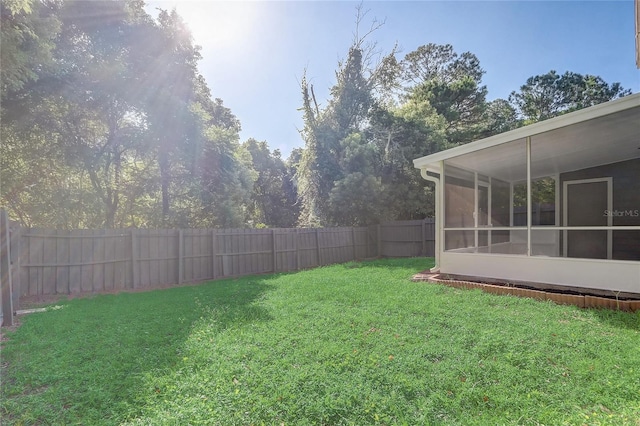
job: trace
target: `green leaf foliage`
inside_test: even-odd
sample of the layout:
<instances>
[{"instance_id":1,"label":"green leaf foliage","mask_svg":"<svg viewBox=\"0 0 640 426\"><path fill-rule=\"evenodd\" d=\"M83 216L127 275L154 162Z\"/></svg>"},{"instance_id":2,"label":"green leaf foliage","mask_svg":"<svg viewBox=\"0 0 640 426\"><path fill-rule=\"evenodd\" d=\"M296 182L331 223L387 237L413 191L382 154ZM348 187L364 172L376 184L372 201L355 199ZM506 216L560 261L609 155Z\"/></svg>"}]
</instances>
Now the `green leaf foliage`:
<instances>
[{"instance_id":1,"label":"green leaf foliage","mask_svg":"<svg viewBox=\"0 0 640 426\"><path fill-rule=\"evenodd\" d=\"M239 157L239 122L219 99L214 99L197 68L200 55L185 24L175 11L160 10L156 19L145 13L143 1L3 2L2 134L8 136L2 145L2 202L23 225L64 228L145 226L241 226L247 222L246 211L253 183L247 166Z\"/></svg>"},{"instance_id":2,"label":"green leaf foliage","mask_svg":"<svg viewBox=\"0 0 640 426\"><path fill-rule=\"evenodd\" d=\"M5 0L0 3L2 24L0 115L0 204L23 226L62 228L265 226L273 227L362 225L397 219L420 219L434 215L433 187L422 179L411 161L425 155L630 94L618 83L609 84L596 75L552 72L531 77L507 99L488 100L479 58L470 52L457 53L451 44L425 43L402 57L396 48L382 53L371 39L382 24L374 20L368 31L361 31L366 13L358 6L354 38L342 61L338 62L328 99L320 101L304 73L300 84L304 125L300 133L304 147L293 151L287 162L264 141L248 140L240 144L241 123L212 91L197 67L202 55L187 26L176 11L159 9L154 17L146 12L143 0Z\"/></svg>"},{"instance_id":3,"label":"green leaf foliage","mask_svg":"<svg viewBox=\"0 0 640 426\"><path fill-rule=\"evenodd\" d=\"M525 84L521 86L519 91L513 91L509 97L509 101L513 104L522 119L529 123L543 120L625 96L632 92L625 89L618 83L608 84L601 77L590 75L584 75L568 71L561 75L554 70L550 72L528 78Z\"/></svg>"}]
</instances>

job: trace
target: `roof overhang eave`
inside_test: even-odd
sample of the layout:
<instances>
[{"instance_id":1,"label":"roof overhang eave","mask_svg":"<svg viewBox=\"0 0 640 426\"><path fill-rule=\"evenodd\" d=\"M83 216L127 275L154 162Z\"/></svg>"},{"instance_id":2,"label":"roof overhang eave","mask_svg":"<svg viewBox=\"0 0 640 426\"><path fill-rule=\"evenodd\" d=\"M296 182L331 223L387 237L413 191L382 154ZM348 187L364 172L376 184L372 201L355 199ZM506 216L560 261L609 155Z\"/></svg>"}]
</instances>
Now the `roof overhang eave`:
<instances>
[{"instance_id":1,"label":"roof overhang eave","mask_svg":"<svg viewBox=\"0 0 640 426\"><path fill-rule=\"evenodd\" d=\"M640 106L640 92L622 98L570 113L493 136L413 160L414 168L440 173L440 162L444 160L483 149L529 137L561 128L635 107Z\"/></svg>"},{"instance_id":2,"label":"roof overhang eave","mask_svg":"<svg viewBox=\"0 0 640 426\"><path fill-rule=\"evenodd\" d=\"M441 173L441 165L440 161L435 163L430 163L425 165L421 167L419 167L423 178L427 179L427 174L429 173L433 175L440 175ZM417 165L416 168L418 168ZM438 176L433 176L436 177Z\"/></svg>"}]
</instances>

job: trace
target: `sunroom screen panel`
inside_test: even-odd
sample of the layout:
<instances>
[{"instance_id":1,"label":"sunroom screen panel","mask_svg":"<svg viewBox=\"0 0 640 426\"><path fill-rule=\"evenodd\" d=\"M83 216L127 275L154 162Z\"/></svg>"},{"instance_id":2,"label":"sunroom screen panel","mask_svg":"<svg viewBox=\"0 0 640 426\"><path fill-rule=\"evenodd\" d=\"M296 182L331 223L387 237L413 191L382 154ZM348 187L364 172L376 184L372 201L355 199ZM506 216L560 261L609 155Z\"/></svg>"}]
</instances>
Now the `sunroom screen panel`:
<instances>
[{"instance_id":1,"label":"sunroom screen panel","mask_svg":"<svg viewBox=\"0 0 640 426\"><path fill-rule=\"evenodd\" d=\"M474 173L465 170L450 166L445 163L445 228L474 228L475 188Z\"/></svg>"}]
</instances>

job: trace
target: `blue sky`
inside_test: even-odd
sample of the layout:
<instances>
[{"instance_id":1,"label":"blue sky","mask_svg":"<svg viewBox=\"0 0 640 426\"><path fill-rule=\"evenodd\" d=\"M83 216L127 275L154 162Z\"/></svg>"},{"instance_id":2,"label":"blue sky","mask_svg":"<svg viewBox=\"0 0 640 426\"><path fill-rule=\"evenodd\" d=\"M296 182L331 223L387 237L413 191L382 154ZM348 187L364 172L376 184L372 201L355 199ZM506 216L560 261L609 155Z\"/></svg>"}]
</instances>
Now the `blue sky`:
<instances>
[{"instance_id":1,"label":"blue sky","mask_svg":"<svg viewBox=\"0 0 640 426\"><path fill-rule=\"evenodd\" d=\"M375 18L386 23L368 39L377 42L379 51L386 53L397 43L401 50L399 58L426 43L451 44L458 53L469 51L475 54L486 73L482 82L488 87L488 99L506 98L512 90L516 90L531 76L545 73L553 69L561 73L568 71L601 76L607 83L618 82L635 93L640 91L640 73L635 64L635 36L633 0L611 0L607 1L400 1L364 2L363 8L369 11L362 25L367 28ZM305 69L321 104L326 104L329 88L333 85L338 61L345 57L353 37L357 2L340 1L240 2L193 1L148 1L147 9L174 7L191 28L195 44L202 46L199 68L207 81L214 97L220 97L242 123L241 141L250 137L266 141L272 149L280 149L285 158L293 148L304 146L298 130L303 125L300 111L301 101L299 82Z\"/></svg>"}]
</instances>

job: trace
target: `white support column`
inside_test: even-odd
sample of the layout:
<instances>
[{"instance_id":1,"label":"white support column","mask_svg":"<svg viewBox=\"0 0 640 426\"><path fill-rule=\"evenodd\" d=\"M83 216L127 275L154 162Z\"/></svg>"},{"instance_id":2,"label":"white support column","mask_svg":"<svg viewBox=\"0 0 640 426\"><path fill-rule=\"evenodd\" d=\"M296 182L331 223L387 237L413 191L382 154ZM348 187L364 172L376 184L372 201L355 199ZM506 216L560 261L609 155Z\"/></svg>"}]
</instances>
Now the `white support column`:
<instances>
[{"instance_id":1,"label":"white support column","mask_svg":"<svg viewBox=\"0 0 640 426\"><path fill-rule=\"evenodd\" d=\"M492 242L492 232L490 228L493 226L492 223L492 178L493 177L489 176L488 197L488 201L487 216L488 214L487 223L489 228L488 233L487 239L488 251L491 252Z\"/></svg>"},{"instance_id":2,"label":"white support column","mask_svg":"<svg viewBox=\"0 0 640 426\"><path fill-rule=\"evenodd\" d=\"M509 182L509 226L512 227L514 226L514 205L513 207L514 201L514 193L513 182Z\"/></svg>"},{"instance_id":3,"label":"white support column","mask_svg":"<svg viewBox=\"0 0 640 426\"><path fill-rule=\"evenodd\" d=\"M531 138L529 135L526 140L526 150L527 172L527 235L527 256L531 256L531 237L532 215L532 208L531 173Z\"/></svg>"},{"instance_id":4,"label":"white support column","mask_svg":"<svg viewBox=\"0 0 640 426\"><path fill-rule=\"evenodd\" d=\"M437 247L438 251L438 256L436 260L436 266L434 269L438 271L440 270L440 261L441 253L446 250L446 241L444 228L446 227L445 204L445 196L446 198L445 189L446 180L445 171L445 163L443 159L440 163L440 168L441 172L438 192L437 199L439 202L439 206L437 206L437 212L436 217L440 217L439 225L437 225L437 230L439 237L439 243Z\"/></svg>"},{"instance_id":5,"label":"white support column","mask_svg":"<svg viewBox=\"0 0 640 426\"><path fill-rule=\"evenodd\" d=\"M612 235L613 219L613 215L609 214L607 217L607 225L609 228L607 231L607 259L612 259L613 251L612 242L613 233ZM607 203L609 211L613 210L613 178L609 177L607 181Z\"/></svg>"},{"instance_id":6,"label":"white support column","mask_svg":"<svg viewBox=\"0 0 640 426\"><path fill-rule=\"evenodd\" d=\"M440 266L440 253L444 246L443 243L444 231L442 230L444 227L444 221L443 190L442 186L444 183L443 176L444 178L444 165L441 161L441 169L440 179L434 176L428 175L427 169L420 169L421 175L424 179L434 183L435 187L435 204L434 208L435 218L435 264L431 271L432 272L439 272ZM378 231L378 235L380 235L380 231Z\"/></svg>"},{"instance_id":7,"label":"white support column","mask_svg":"<svg viewBox=\"0 0 640 426\"><path fill-rule=\"evenodd\" d=\"M478 173L474 171L474 210L473 214L474 222L474 246L477 252L478 244L478 221L479 211L478 206L479 200L478 191L479 187L478 180Z\"/></svg>"},{"instance_id":8,"label":"white support column","mask_svg":"<svg viewBox=\"0 0 640 426\"><path fill-rule=\"evenodd\" d=\"M561 186L560 185L560 174L554 175L555 183L555 218L554 222L556 227L559 226L563 226L560 222L560 209L561 205L560 190ZM556 257L560 257L560 237L561 231L557 231L555 237L555 251L554 253Z\"/></svg>"},{"instance_id":9,"label":"white support column","mask_svg":"<svg viewBox=\"0 0 640 426\"><path fill-rule=\"evenodd\" d=\"M560 223L560 205L561 201L560 194L560 185L559 174L554 174L553 177L555 181L555 226L562 226Z\"/></svg>"}]
</instances>

